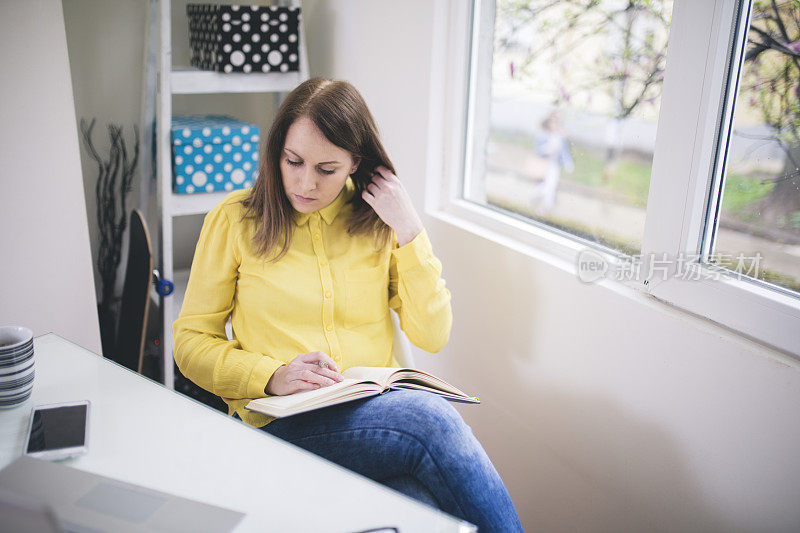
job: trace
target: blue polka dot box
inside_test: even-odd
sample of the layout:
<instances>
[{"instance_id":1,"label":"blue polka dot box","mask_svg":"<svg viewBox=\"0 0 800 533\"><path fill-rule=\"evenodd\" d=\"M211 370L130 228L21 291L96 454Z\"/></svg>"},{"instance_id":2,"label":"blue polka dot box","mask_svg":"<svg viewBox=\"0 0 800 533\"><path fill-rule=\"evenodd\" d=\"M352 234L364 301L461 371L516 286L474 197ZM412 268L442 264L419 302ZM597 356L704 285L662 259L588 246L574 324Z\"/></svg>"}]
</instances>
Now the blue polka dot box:
<instances>
[{"instance_id":1,"label":"blue polka dot box","mask_svg":"<svg viewBox=\"0 0 800 533\"><path fill-rule=\"evenodd\" d=\"M173 156L173 192L180 194L226 191L248 188L254 184L257 176L258 166L260 132L258 127L226 116L208 115L175 115L172 120L171 132Z\"/></svg>"}]
</instances>

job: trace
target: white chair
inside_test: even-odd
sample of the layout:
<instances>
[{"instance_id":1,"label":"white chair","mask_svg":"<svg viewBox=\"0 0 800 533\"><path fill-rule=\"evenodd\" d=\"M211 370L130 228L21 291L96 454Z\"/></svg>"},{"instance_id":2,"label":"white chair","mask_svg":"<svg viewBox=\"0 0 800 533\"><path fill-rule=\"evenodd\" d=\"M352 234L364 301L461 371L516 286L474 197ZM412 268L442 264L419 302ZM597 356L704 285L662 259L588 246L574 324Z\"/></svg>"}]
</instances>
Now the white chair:
<instances>
[{"instance_id":1,"label":"white chair","mask_svg":"<svg viewBox=\"0 0 800 533\"><path fill-rule=\"evenodd\" d=\"M407 367L414 368L415 366L410 342L401 328L398 314L394 310L390 310L393 328L393 355L396 361L403 367Z\"/></svg>"}]
</instances>

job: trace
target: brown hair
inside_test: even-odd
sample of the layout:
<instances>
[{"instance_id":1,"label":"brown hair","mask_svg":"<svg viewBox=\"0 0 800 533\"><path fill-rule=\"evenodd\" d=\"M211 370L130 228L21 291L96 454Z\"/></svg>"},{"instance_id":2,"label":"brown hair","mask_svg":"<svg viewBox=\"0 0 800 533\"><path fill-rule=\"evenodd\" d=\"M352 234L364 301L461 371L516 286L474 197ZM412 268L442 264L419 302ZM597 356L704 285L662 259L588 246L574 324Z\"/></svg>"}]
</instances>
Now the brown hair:
<instances>
[{"instance_id":1,"label":"brown hair","mask_svg":"<svg viewBox=\"0 0 800 533\"><path fill-rule=\"evenodd\" d=\"M265 257L283 240L281 251L269 261L277 261L287 252L291 242L293 230L292 222L293 208L285 193L281 177L280 162L288 129L300 117L308 117L331 143L349 152L354 159L361 158L356 172L350 175L356 190L348 203L352 206L352 213L348 220L348 235L374 234L376 248L386 245L391 235L391 229L362 197L362 193L371 182L374 168L381 165L396 172L381 143L375 122L362 96L349 82L315 78L302 83L288 95L278 110L261 154L257 180L250 194L242 202L245 208L243 219L252 219L257 226L253 236L253 244L258 253Z\"/></svg>"}]
</instances>

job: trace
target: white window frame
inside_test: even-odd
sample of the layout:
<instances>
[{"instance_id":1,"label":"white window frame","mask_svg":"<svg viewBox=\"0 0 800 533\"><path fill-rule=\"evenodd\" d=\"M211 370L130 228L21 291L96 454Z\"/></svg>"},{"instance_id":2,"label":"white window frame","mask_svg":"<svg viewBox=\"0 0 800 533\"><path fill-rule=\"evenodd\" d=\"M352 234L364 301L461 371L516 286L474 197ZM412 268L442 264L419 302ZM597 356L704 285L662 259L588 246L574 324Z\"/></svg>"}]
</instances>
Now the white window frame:
<instances>
[{"instance_id":1,"label":"white window frame","mask_svg":"<svg viewBox=\"0 0 800 533\"><path fill-rule=\"evenodd\" d=\"M642 246L642 257L706 253L714 221L705 213L715 213L724 162L716 162L718 138L728 138L736 84L728 84L729 69L738 78L752 0L674 0L666 66ZM463 198L462 190L471 182L469 173L482 163L467 145L476 131L485 136L487 128L474 128L475 119L488 120L488 109L476 95L488 89L490 75L478 68L491 62L494 7L493 0L435 0L431 80L426 211L434 217L575 273L578 254L589 247L612 263L621 260L622 254L533 220ZM604 278L598 283L633 296L656 299L712 321L794 357L800 357L800 297L796 294L757 280L726 273L721 279L685 280L675 277L654 277L644 282L625 283ZM708 268L699 263L694 266L706 275Z\"/></svg>"}]
</instances>

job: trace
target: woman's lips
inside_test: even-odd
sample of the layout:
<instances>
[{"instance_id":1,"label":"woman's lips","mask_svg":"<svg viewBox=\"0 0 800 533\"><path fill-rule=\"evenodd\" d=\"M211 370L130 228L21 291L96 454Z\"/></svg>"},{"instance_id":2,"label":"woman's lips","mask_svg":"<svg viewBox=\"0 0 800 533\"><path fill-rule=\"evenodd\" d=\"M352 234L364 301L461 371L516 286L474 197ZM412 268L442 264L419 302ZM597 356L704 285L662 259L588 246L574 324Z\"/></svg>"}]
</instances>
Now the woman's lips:
<instances>
[{"instance_id":1,"label":"woman's lips","mask_svg":"<svg viewBox=\"0 0 800 533\"><path fill-rule=\"evenodd\" d=\"M315 199L311 198L306 198L296 194L294 195L297 200L304 203L309 203L315 201Z\"/></svg>"}]
</instances>

